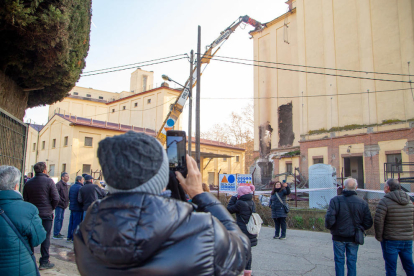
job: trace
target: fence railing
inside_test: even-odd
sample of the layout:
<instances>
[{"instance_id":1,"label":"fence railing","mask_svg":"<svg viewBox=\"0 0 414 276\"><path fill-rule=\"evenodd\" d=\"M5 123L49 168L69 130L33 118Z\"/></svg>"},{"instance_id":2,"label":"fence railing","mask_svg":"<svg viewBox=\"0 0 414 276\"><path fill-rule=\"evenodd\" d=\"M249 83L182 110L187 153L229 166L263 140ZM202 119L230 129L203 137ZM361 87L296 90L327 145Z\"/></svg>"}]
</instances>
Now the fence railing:
<instances>
[{"instance_id":1,"label":"fence railing","mask_svg":"<svg viewBox=\"0 0 414 276\"><path fill-rule=\"evenodd\" d=\"M9 165L18 168L21 172L24 176L25 170L25 161L27 138L27 134L28 126L20 120L4 110L0 108L0 165ZM23 177L21 179L21 183L23 183Z\"/></svg>"}]
</instances>

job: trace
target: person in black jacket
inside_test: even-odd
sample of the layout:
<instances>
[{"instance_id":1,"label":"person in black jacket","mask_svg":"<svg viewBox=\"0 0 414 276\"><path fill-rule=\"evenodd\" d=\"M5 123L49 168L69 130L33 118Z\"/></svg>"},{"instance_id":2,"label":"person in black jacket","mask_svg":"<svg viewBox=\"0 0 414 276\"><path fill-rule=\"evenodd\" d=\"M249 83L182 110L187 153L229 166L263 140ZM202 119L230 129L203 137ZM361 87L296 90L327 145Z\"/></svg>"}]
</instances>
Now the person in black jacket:
<instances>
[{"instance_id":1,"label":"person in black jacket","mask_svg":"<svg viewBox=\"0 0 414 276\"><path fill-rule=\"evenodd\" d=\"M41 245L41 257L39 260L40 265L39 270L53 268L55 265L49 262L49 256L50 238L53 221L53 211L58 205L60 198L55 183L47 174L46 163L42 162L39 162L34 165L34 169L36 174L32 179L28 180L24 187L23 195L24 200L33 204L39 209L39 215L42 220L42 224L47 233L46 238Z\"/></svg>"},{"instance_id":2,"label":"person in black jacket","mask_svg":"<svg viewBox=\"0 0 414 276\"><path fill-rule=\"evenodd\" d=\"M69 187L68 180L69 182L69 177L68 173L62 171L61 175L61 179L56 185L57 190L60 197L60 199L58 205L55 210L55 214L53 235L53 239L63 239L64 236L60 233L62 226L64 218L64 213L69 204Z\"/></svg>"},{"instance_id":3,"label":"person in black jacket","mask_svg":"<svg viewBox=\"0 0 414 276\"><path fill-rule=\"evenodd\" d=\"M83 217L83 208L82 204L78 202L78 196L79 190L83 187L84 179L82 176L76 176L75 182L71 187L69 191L69 199L70 203L69 207L70 213L71 211L70 216L68 228L67 242L73 242L73 232L82 221Z\"/></svg>"},{"instance_id":4,"label":"person in black jacket","mask_svg":"<svg viewBox=\"0 0 414 276\"><path fill-rule=\"evenodd\" d=\"M368 205L364 200L358 197L356 192L357 186L357 180L352 178L347 178L344 183L345 188L340 196L336 196L331 199L328 210L325 217L325 227L331 231L333 243L336 275L344 275L345 253L346 252L348 275L349 276L357 275L356 270L357 254L359 245L355 243L355 228L352 216L354 219L356 226L367 230L373 226L373 220Z\"/></svg>"},{"instance_id":5,"label":"person in black jacket","mask_svg":"<svg viewBox=\"0 0 414 276\"><path fill-rule=\"evenodd\" d=\"M248 186L242 186L238 187L237 191L237 195L232 196L227 207L227 209L231 214L235 213L237 220L237 224L243 233L250 239L251 247L256 246L258 241L257 236L249 233L246 226L249 221L252 214L256 212L255 204L253 200L253 191L255 190L255 186L252 185ZM245 267L244 274L246 276L250 276L252 272L251 263L252 265L252 255Z\"/></svg>"},{"instance_id":6,"label":"person in black jacket","mask_svg":"<svg viewBox=\"0 0 414 276\"><path fill-rule=\"evenodd\" d=\"M93 184L93 177L90 175L85 175L84 177L85 181L84 185L80 189L78 195L78 202L82 204L83 207L84 215L85 216L87 210L92 203L98 199L101 199L105 197L105 191L95 184Z\"/></svg>"},{"instance_id":7,"label":"person in black jacket","mask_svg":"<svg viewBox=\"0 0 414 276\"><path fill-rule=\"evenodd\" d=\"M117 276L122 275L144 275L148 276L161 275L175 276L182 275L239 275L243 270L250 255L250 244L248 238L242 233L232 217L213 195L203 192L201 176L194 159L187 156L188 175L185 179L178 171L176 175L178 180L192 200L193 204L170 198L161 195L167 186L169 175L169 166L168 157L164 148L154 137L131 131L125 134L106 138L99 142L98 157L110 195L101 200L95 201L88 210L84 219L74 236L74 245L76 262L81 275Z\"/></svg>"},{"instance_id":8,"label":"person in black jacket","mask_svg":"<svg viewBox=\"0 0 414 276\"><path fill-rule=\"evenodd\" d=\"M287 227L286 222L287 213L283 205L286 205L286 196L291 193L289 186L285 183L282 184L280 181L276 181L272 190L269 205L272 211L272 217L274 221L275 225L275 234L273 239L278 239L282 240L286 239L286 231ZM281 235L279 238L280 229L281 227Z\"/></svg>"}]
</instances>

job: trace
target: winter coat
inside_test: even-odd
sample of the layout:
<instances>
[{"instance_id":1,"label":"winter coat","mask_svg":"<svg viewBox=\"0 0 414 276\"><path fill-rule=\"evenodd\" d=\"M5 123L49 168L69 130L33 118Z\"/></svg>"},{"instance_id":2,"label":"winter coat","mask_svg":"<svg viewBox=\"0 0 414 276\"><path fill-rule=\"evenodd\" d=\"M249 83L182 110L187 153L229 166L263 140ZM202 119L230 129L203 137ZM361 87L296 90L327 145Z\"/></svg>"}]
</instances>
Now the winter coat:
<instances>
[{"instance_id":1,"label":"winter coat","mask_svg":"<svg viewBox=\"0 0 414 276\"><path fill-rule=\"evenodd\" d=\"M75 182L70 188L69 193L69 202L70 200L69 210L74 211L83 211L83 206L82 204L78 202L78 194L80 189L83 185L83 184L79 182Z\"/></svg>"},{"instance_id":2,"label":"winter coat","mask_svg":"<svg viewBox=\"0 0 414 276\"><path fill-rule=\"evenodd\" d=\"M251 247L256 246L258 241L257 239L257 235L250 234L247 230L247 225L253 212L256 212L255 204L253 201L253 194L248 194L241 196L238 200L237 196L232 196L226 209L232 214L236 213L237 223L243 233L250 239Z\"/></svg>"},{"instance_id":3,"label":"winter coat","mask_svg":"<svg viewBox=\"0 0 414 276\"><path fill-rule=\"evenodd\" d=\"M58 191L60 198L58 205L59 208L65 209L68 207L69 203L69 185L61 180L57 184L56 182L56 187Z\"/></svg>"},{"instance_id":4,"label":"winter coat","mask_svg":"<svg viewBox=\"0 0 414 276\"><path fill-rule=\"evenodd\" d=\"M325 218L325 228L330 229L333 241L354 242L355 229L351 215L354 217L355 222L358 227L367 230L373 226L373 222L370 210L367 203L362 198L358 197L355 191L350 191L344 190L342 194L331 199ZM349 204L351 210L347 209ZM347 201L345 203L345 196Z\"/></svg>"},{"instance_id":5,"label":"winter coat","mask_svg":"<svg viewBox=\"0 0 414 276\"><path fill-rule=\"evenodd\" d=\"M240 230L231 216L215 197L208 193L203 193L194 197L193 202L198 208L194 213L194 205L174 199L145 193L116 193L108 196L104 199L96 201L89 209L84 220L74 235L74 246L76 262L81 275L117 276L144 275L148 276L159 275L171 276L180 275L239 275L243 270L250 255L250 245L248 239Z\"/></svg>"},{"instance_id":6,"label":"winter coat","mask_svg":"<svg viewBox=\"0 0 414 276\"><path fill-rule=\"evenodd\" d=\"M390 240L413 240L414 205L412 203L409 196L403 190L395 190L397 191L392 191L385 195L381 200L377 206L375 216L375 237L378 241L382 241L383 239Z\"/></svg>"},{"instance_id":7,"label":"winter coat","mask_svg":"<svg viewBox=\"0 0 414 276\"><path fill-rule=\"evenodd\" d=\"M277 197L275 192L275 194L271 195L269 205L271 207L272 213L272 218L280 218L287 217L287 214L282 204ZM289 187L288 186L283 189L281 189L278 193L279 197L280 197L284 204L286 204L286 196L290 194L291 192Z\"/></svg>"},{"instance_id":8,"label":"winter coat","mask_svg":"<svg viewBox=\"0 0 414 276\"><path fill-rule=\"evenodd\" d=\"M90 182L86 182L83 186L79 191L78 196L78 202L82 204L83 206L83 211L87 211L87 210L92 203L98 199L101 199L105 197L105 191L95 184L94 184Z\"/></svg>"},{"instance_id":9,"label":"winter coat","mask_svg":"<svg viewBox=\"0 0 414 276\"><path fill-rule=\"evenodd\" d=\"M24 200L33 204L38 208L40 218L46 218L52 216L54 210L57 206L59 202L60 198L56 186L54 182L48 175L41 173L36 173L36 176L29 180L27 182L24 186L23 195Z\"/></svg>"},{"instance_id":10,"label":"winter coat","mask_svg":"<svg viewBox=\"0 0 414 276\"><path fill-rule=\"evenodd\" d=\"M35 247L42 243L46 237L46 232L42 225L42 221L39 216L39 211L33 204L23 201L22 197L18 192L10 190L0 191L0 206L22 236L30 247ZM36 275L36 268L29 252L16 234L6 221L0 215L0 275L4 276L13 275Z\"/></svg>"}]
</instances>

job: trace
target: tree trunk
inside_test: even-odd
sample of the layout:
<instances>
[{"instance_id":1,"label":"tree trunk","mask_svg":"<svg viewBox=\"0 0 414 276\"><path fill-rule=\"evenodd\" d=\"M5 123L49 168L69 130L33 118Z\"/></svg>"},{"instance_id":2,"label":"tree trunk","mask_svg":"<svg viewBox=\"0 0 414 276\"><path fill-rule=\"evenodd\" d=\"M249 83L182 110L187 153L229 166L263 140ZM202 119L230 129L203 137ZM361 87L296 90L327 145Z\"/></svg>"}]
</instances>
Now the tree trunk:
<instances>
[{"instance_id":1,"label":"tree trunk","mask_svg":"<svg viewBox=\"0 0 414 276\"><path fill-rule=\"evenodd\" d=\"M27 106L29 92L24 92L22 88L18 86L15 82L5 75L4 72L0 71L0 108L1 108L18 118L22 120L25 114L25 110Z\"/></svg>"}]
</instances>

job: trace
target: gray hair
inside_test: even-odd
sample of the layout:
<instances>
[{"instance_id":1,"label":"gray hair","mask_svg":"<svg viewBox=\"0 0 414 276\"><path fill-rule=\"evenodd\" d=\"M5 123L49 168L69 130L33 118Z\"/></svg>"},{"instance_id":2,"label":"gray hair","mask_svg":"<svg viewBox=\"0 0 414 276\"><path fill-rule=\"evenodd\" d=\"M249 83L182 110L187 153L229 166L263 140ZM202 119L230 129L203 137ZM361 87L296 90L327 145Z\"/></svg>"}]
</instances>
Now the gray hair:
<instances>
[{"instance_id":1,"label":"gray hair","mask_svg":"<svg viewBox=\"0 0 414 276\"><path fill-rule=\"evenodd\" d=\"M75 180L76 182L80 182L83 178L82 176L76 176Z\"/></svg>"},{"instance_id":2,"label":"gray hair","mask_svg":"<svg viewBox=\"0 0 414 276\"><path fill-rule=\"evenodd\" d=\"M20 182L21 174L21 172L16 168L12 166L8 166L4 165L0 167L0 190L14 190L16 185Z\"/></svg>"},{"instance_id":3,"label":"gray hair","mask_svg":"<svg viewBox=\"0 0 414 276\"><path fill-rule=\"evenodd\" d=\"M391 179L393 178L389 179L388 179L385 184L390 188L390 191L401 190L401 184L395 179Z\"/></svg>"},{"instance_id":4,"label":"gray hair","mask_svg":"<svg viewBox=\"0 0 414 276\"><path fill-rule=\"evenodd\" d=\"M347 178L344 182L345 191L346 190L351 191L355 191L358 185L357 180L353 178Z\"/></svg>"}]
</instances>

